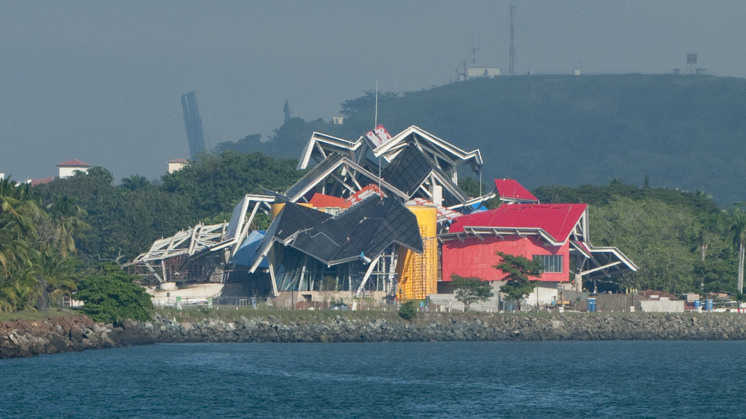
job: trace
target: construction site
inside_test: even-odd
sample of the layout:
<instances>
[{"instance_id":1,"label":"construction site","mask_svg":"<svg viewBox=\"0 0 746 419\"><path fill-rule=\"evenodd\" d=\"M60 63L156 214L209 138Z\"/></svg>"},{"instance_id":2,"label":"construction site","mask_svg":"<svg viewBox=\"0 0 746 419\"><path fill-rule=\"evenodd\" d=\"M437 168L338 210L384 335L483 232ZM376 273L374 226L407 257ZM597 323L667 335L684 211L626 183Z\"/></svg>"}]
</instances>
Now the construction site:
<instances>
[{"instance_id":1,"label":"construction site","mask_svg":"<svg viewBox=\"0 0 746 419\"><path fill-rule=\"evenodd\" d=\"M588 238L588 209L586 204L543 204L514 179L497 179L478 196L468 196L458 185L459 175L480 179L484 163L479 150L466 151L414 125L393 136L381 125L352 141L314 132L301 152L297 168L308 172L286 191L265 191L263 195L246 194L235 207L230 220L222 224L193 226L153 243L150 249L127 264L129 270L141 276L156 306L218 303L246 305L265 300L278 307L321 309L341 301L353 307L388 305L411 300L437 300L439 295L452 293L449 283L453 275L489 280L497 291L507 275L493 267L499 260L498 251L542 261L541 288L527 300L543 305L563 294L581 293L594 282L638 267L616 247L593 247ZM272 218L269 227L259 231L254 220L260 212ZM485 201L500 199L496 209L488 209Z\"/></svg>"}]
</instances>

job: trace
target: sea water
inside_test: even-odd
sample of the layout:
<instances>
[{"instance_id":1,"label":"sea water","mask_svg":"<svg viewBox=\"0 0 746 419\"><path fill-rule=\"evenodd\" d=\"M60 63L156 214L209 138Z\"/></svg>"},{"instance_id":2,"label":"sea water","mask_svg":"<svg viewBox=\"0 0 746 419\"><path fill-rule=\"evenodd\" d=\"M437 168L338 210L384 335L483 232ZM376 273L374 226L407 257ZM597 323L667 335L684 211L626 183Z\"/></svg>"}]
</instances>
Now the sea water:
<instances>
[{"instance_id":1,"label":"sea water","mask_svg":"<svg viewBox=\"0 0 746 419\"><path fill-rule=\"evenodd\" d=\"M0 360L0 417L460 417L746 417L746 341L606 341L602 342L444 342L422 343L288 344L163 344L41 356L33 358Z\"/></svg>"}]
</instances>

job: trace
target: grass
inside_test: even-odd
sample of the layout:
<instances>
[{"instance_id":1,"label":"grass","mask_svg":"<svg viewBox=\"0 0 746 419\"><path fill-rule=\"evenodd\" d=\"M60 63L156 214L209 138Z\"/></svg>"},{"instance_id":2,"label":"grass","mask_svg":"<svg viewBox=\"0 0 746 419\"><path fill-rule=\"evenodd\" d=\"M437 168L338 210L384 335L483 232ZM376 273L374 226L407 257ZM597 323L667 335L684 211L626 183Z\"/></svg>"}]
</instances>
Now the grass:
<instances>
[{"instance_id":1,"label":"grass","mask_svg":"<svg viewBox=\"0 0 746 419\"><path fill-rule=\"evenodd\" d=\"M0 322L5 321L19 320L38 321L42 321L49 318L56 317L74 317L82 315L81 313L68 309L51 309L47 311L42 312L38 311L22 311L6 313L0 313Z\"/></svg>"},{"instance_id":2,"label":"grass","mask_svg":"<svg viewBox=\"0 0 746 419\"><path fill-rule=\"evenodd\" d=\"M271 317L283 322L305 322L330 320L340 316L349 319L356 319L365 320L383 318L395 319L398 314L394 311L389 312L364 310L358 311L311 310L293 310L264 307L253 308L245 306L237 307L222 307L209 310L205 307L193 308L186 308L182 310L177 310L173 308L156 309L156 312L166 317L175 319L181 322L196 322L210 319L231 322L239 320L242 316L249 319L265 319Z\"/></svg>"}]
</instances>

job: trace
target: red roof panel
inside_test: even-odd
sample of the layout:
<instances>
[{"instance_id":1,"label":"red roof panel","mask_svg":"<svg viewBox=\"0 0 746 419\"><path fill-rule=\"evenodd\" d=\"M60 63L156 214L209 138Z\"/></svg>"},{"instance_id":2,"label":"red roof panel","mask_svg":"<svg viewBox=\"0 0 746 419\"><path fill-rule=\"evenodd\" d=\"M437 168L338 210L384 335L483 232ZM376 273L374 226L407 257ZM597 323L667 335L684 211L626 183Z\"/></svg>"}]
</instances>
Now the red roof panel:
<instances>
[{"instance_id":1,"label":"red roof panel","mask_svg":"<svg viewBox=\"0 0 746 419\"><path fill-rule=\"evenodd\" d=\"M535 228L541 228L556 240L562 242L567 239L587 208L587 204L513 204L511 205L502 205L496 209L462 216L454 219L449 231L452 233L464 231L464 226L479 227Z\"/></svg>"},{"instance_id":2,"label":"red roof panel","mask_svg":"<svg viewBox=\"0 0 746 419\"><path fill-rule=\"evenodd\" d=\"M495 179L495 183L497 188L499 197L503 198L528 201L534 201L538 203L538 199L530 192L514 179Z\"/></svg>"},{"instance_id":3,"label":"red roof panel","mask_svg":"<svg viewBox=\"0 0 746 419\"><path fill-rule=\"evenodd\" d=\"M318 208L349 208L352 204L341 198L333 196L318 193L314 193L314 194L309 202L313 207Z\"/></svg>"},{"instance_id":4,"label":"red roof panel","mask_svg":"<svg viewBox=\"0 0 746 419\"><path fill-rule=\"evenodd\" d=\"M385 194L374 184L369 184L360 190L356 192L346 199L350 204L354 204L359 202L374 194L376 194L382 197L385 197Z\"/></svg>"}]
</instances>

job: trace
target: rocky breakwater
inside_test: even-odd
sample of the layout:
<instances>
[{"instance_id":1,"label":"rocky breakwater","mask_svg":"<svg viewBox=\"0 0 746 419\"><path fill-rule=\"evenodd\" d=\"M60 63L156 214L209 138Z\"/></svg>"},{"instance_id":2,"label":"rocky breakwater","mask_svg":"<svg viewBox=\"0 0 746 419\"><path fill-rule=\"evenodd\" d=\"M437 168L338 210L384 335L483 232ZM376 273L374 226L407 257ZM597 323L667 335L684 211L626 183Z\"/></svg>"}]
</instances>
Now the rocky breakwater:
<instances>
[{"instance_id":1,"label":"rocky breakwater","mask_svg":"<svg viewBox=\"0 0 746 419\"><path fill-rule=\"evenodd\" d=\"M0 322L0 359L6 358L25 357L48 354L108 348L133 345L155 343L153 336L148 330L145 323L139 323L127 321L120 327L95 322L86 316L74 316L72 317L51 317L45 320L34 321L26 320L16 320Z\"/></svg>"},{"instance_id":2,"label":"rocky breakwater","mask_svg":"<svg viewBox=\"0 0 746 419\"><path fill-rule=\"evenodd\" d=\"M243 315L231 320L206 319L196 322L180 322L160 315L152 322L125 325L125 330L141 330L149 340L165 343L206 342L297 342L321 343L342 342L468 341L479 340L528 341L552 340L746 340L746 315L725 313L688 314L630 313L537 313L505 314L421 313L420 318L412 322L405 321L393 315L372 316L361 318L341 314L331 317L282 320L272 316L249 318Z\"/></svg>"},{"instance_id":3,"label":"rocky breakwater","mask_svg":"<svg viewBox=\"0 0 746 419\"><path fill-rule=\"evenodd\" d=\"M746 340L746 315L733 313L671 314L645 313L532 313L510 314L421 313L416 321L408 322L391 313L371 313L362 316L344 313L320 316L309 314L289 319L271 315L255 316L238 314L225 318L206 318L201 320L185 321L157 314L152 321L143 322L127 321L117 327L94 322L83 316L52 318L41 321L15 320L0 323L0 358L20 357L92 349L156 343L231 342L311 342L320 343L343 342L471 341L479 340L522 341L566 340Z\"/></svg>"},{"instance_id":4,"label":"rocky breakwater","mask_svg":"<svg viewBox=\"0 0 746 419\"><path fill-rule=\"evenodd\" d=\"M18 320L0 322L0 358L24 357L37 355L100 348L113 347L117 344L110 338L111 328L94 322L89 318L82 316L74 317L55 317L40 321Z\"/></svg>"}]
</instances>

